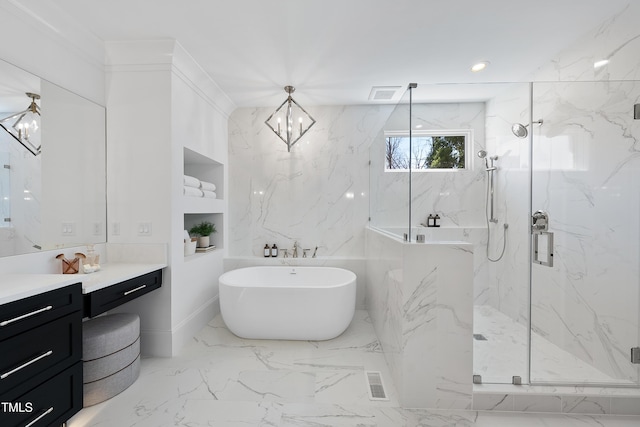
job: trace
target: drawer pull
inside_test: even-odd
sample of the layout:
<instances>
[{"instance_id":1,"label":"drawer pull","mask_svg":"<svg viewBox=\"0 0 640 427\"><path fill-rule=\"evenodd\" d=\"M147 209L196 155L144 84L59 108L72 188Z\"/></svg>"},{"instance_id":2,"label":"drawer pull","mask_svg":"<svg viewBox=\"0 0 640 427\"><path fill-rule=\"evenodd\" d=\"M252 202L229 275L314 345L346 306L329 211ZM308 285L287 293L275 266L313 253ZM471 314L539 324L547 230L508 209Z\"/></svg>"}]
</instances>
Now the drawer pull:
<instances>
[{"instance_id":1,"label":"drawer pull","mask_svg":"<svg viewBox=\"0 0 640 427\"><path fill-rule=\"evenodd\" d=\"M0 322L0 326L5 326L9 324L23 319L52 309L54 307L50 305L41 309L22 315L12 319Z\"/></svg>"},{"instance_id":2,"label":"drawer pull","mask_svg":"<svg viewBox=\"0 0 640 427\"><path fill-rule=\"evenodd\" d=\"M140 290L146 287L147 285L145 284L143 285L138 287L131 290L127 291L124 292L124 296L125 296Z\"/></svg>"},{"instance_id":3,"label":"drawer pull","mask_svg":"<svg viewBox=\"0 0 640 427\"><path fill-rule=\"evenodd\" d=\"M53 352L54 351L50 350L41 355L21 365L16 368L1 375L0 374L0 379L4 379L13 374L34 363L46 357L50 356Z\"/></svg>"},{"instance_id":4,"label":"drawer pull","mask_svg":"<svg viewBox=\"0 0 640 427\"><path fill-rule=\"evenodd\" d=\"M54 408L55 407L51 407L48 409L43 413L35 419L29 423L24 426L26 427L30 427L32 426L44 417L50 413L53 412Z\"/></svg>"}]
</instances>

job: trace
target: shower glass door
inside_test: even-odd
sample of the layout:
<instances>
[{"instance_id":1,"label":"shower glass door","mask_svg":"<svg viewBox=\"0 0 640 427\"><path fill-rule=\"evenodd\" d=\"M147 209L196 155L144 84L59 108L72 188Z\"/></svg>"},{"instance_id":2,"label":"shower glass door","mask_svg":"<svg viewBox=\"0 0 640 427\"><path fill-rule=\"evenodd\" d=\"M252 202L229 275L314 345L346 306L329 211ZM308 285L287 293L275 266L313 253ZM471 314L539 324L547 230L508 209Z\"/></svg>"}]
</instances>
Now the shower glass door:
<instances>
[{"instance_id":1,"label":"shower glass door","mask_svg":"<svg viewBox=\"0 0 640 427\"><path fill-rule=\"evenodd\" d=\"M410 181L411 177L409 171L410 136L408 131L411 118L410 90L406 90L401 98L395 106L381 107L389 109L389 116L370 148L370 206L369 213L371 226L400 238L410 233Z\"/></svg>"},{"instance_id":2,"label":"shower glass door","mask_svg":"<svg viewBox=\"0 0 640 427\"><path fill-rule=\"evenodd\" d=\"M538 253L532 252L531 277L531 343L530 370L532 383L638 386L640 365L631 363L631 348L639 346L640 266L640 120L634 120L634 105L640 98L640 86L635 82L610 82L533 83L533 114L530 126L532 141L532 212L541 211L537 216L548 215L547 229L539 222L531 236L533 249L537 241Z\"/></svg>"}]
</instances>

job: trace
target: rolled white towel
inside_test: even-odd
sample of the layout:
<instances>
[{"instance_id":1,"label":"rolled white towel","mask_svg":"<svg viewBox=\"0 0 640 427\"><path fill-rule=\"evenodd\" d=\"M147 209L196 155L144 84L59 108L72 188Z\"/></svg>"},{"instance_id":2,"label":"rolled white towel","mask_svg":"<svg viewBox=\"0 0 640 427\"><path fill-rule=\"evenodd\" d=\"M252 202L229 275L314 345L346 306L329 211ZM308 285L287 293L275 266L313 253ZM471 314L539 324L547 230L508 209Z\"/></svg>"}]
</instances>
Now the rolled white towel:
<instances>
[{"instance_id":1,"label":"rolled white towel","mask_svg":"<svg viewBox=\"0 0 640 427\"><path fill-rule=\"evenodd\" d=\"M203 191L198 188L196 188L188 186L184 186L183 189L183 194L186 196L199 197L203 197Z\"/></svg>"},{"instance_id":2,"label":"rolled white towel","mask_svg":"<svg viewBox=\"0 0 640 427\"><path fill-rule=\"evenodd\" d=\"M216 185L212 183L203 181L200 181L200 189L202 189L204 191L212 191L212 192L216 190Z\"/></svg>"},{"instance_id":3,"label":"rolled white towel","mask_svg":"<svg viewBox=\"0 0 640 427\"><path fill-rule=\"evenodd\" d=\"M213 199L217 198L217 194L216 193L212 191L208 191L204 190L203 193L203 197L208 198L213 198Z\"/></svg>"},{"instance_id":4,"label":"rolled white towel","mask_svg":"<svg viewBox=\"0 0 640 427\"><path fill-rule=\"evenodd\" d=\"M192 176L184 175L183 184L188 187L200 188L200 180Z\"/></svg>"}]
</instances>

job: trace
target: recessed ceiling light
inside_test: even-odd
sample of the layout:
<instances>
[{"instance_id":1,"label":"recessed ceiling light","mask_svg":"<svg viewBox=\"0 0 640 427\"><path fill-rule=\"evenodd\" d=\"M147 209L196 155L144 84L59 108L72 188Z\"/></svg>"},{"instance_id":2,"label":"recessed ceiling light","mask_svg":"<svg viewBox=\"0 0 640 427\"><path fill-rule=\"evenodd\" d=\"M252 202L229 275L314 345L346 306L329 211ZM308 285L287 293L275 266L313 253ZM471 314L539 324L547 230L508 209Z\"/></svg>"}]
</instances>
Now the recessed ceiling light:
<instances>
[{"instance_id":1,"label":"recessed ceiling light","mask_svg":"<svg viewBox=\"0 0 640 427\"><path fill-rule=\"evenodd\" d=\"M478 72L484 70L489 64L489 62L487 61L483 61L475 64L471 67L471 71L476 72Z\"/></svg>"},{"instance_id":2,"label":"recessed ceiling light","mask_svg":"<svg viewBox=\"0 0 640 427\"><path fill-rule=\"evenodd\" d=\"M599 68L604 66L608 64L609 62L609 60L605 59L604 60L596 61L594 64L594 68Z\"/></svg>"}]
</instances>

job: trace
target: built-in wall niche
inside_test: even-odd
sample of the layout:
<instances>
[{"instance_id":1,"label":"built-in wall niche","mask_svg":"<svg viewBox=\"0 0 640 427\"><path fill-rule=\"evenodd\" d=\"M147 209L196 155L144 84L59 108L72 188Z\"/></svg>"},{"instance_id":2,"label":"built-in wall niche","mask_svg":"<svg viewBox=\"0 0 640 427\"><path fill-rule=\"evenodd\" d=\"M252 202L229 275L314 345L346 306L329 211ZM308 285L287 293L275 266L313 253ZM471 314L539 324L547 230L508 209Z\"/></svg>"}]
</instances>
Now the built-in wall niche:
<instances>
[{"instance_id":1,"label":"built-in wall niche","mask_svg":"<svg viewBox=\"0 0 640 427\"><path fill-rule=\"evenodd\" d=\"M184 214L184 229L188 231L195 225L205 221L213 222L217 231L210 236L210 244L215 245L217 251L222 249L224 233L223 218L223 213L198 213L196 214Z\"/></svg>"},{"instance_id":2,"label":"built-in wall niche","mask_svg":"<svg viewBox=\"0 0 640 427\"><path fill-rule=\"evenodd\" d=\"M217 161L185 147L183 150L184 160L184 174L187 175L192 176L202 181L209 182L215 184L216 188L215 192L218 200L223 200L225 196L223 192L224 187L223 183L224 175L224 165Z\"/></svg>"}]
</instances>

